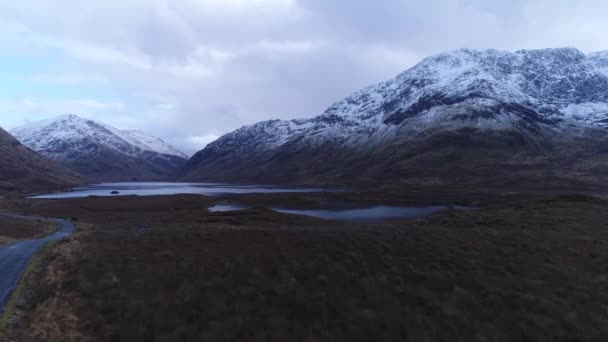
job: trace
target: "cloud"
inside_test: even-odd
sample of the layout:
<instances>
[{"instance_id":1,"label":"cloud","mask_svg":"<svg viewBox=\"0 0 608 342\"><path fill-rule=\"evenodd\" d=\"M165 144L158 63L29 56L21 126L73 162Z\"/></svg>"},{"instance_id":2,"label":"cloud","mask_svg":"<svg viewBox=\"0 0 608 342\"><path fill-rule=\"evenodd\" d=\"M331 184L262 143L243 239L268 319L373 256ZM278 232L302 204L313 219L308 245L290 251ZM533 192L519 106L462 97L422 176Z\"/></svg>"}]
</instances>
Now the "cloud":
<instances>
[{"instance_id":1,"label":"cloud","mask_svg":"<svg viewBox=\"0 0 608 342\"><path fill-rule=\"evenodd\" d=\"M203 148L210 143L216 140L222 135L218 134L215 134L211 133L201 136L190 136L185 138L186 142L190 145L197 148L195 148L190 150L186 150L185 153L193 154L197 151Z\"/></svg>"},{"instance_id":2,"label":"cloud","mask_svg":"<svg viewBox=\"0 0 608 342\"><path fill-rule=\"evenodd\" d=\"M52 86L55 85L68 85L91 84L106 84L107 82L104 78L99 75L91 74L85 74L71 73L67 74L57 73L45 73L41 74L23 75L21 79L24 81L34 83Z\"/></svg>"},{"instance_id":3,"label":"cloud","mask_svg":"<svg viewBox=\"0 0 608 342\"><path fill-rule=\"evenodd\" d=\"M52 99L42 100L24 97L25 98L0 99L0 118L5 128L14 128L32 122L68 113L77 113L81 116L95 119L102 118L110 118L113 116L123 116L126 109L126 104L119 102L103 102L93 99L56 100Z\"/></svg>"},{"instance_id":4,"label":"cloud","mask_svg":"<svg viewBox=\"0 0 608 342\"><path fill-rule=\"evenodd\" d=\"M608 27L605 17L608 7L606 1L584 0L575 2L563 0L439 0L417 1L388 0L366 1L336 0L125 0L87 1L61 0L43 1L0 1L0 41L4 51L30 61L21 77L36 87L23 86L18 93L0 90L0 125L16 125L24 120L52 116L69 111L122 127L146 130L188 151L194 151L218 136L244 125L271 118L308 117L319 114L333 102L360 88L392 77L430 54L462 47L508 49L574 46L588 52L603 49ZM43 86L52 94L61 86L61 95L46 95Z\"/></svg>"},{"instance_id":5,"label":"cloud","mask_svg":"<svg viewBox=\"0 0 608 342\"><path fill-rule=\"evenodd\" d=\"M215 134L206 134L208 135L200 136L195 136L187 137L187 140L192 143L195 144L204 146L219 138L219 135Z\"/></svg>"}]
</instances>

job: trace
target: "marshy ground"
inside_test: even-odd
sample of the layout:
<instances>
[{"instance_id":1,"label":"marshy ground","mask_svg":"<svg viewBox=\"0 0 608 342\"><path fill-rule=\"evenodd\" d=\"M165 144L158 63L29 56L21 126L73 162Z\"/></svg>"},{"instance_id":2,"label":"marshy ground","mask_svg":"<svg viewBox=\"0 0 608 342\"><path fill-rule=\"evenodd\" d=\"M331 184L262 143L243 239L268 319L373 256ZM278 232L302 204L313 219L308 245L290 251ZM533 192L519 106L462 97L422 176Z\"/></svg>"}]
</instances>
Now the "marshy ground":
<instances>
[{"instance_id":1,"label":"marshy ground","mask_svg":"<svg viewBox=\"0 0 608 342\"><path fill-rule=\"evenodd\" d=\"M24 201L3 204L17 212L56 217L74 217L79 231L49 250L39 268L27 279L27 290L14 315L8 339L16 341L412 341L600 341L608 338L608 201L584 196L453 195L449 200L456 204L485 203L473 211L445 211L425 218L372 224L342 223L276 213L261 207L237 212L209 213L205 208L218 201L240 202L260 206L276 203L310 206L323 199L315 195L247 195L221 199L196 196L93 198L53 201ZM396 203L416 203L415 198L430 199L414 194L399 196L367 194L370 201L392 199Z\"/></svg>"}]
</instances>

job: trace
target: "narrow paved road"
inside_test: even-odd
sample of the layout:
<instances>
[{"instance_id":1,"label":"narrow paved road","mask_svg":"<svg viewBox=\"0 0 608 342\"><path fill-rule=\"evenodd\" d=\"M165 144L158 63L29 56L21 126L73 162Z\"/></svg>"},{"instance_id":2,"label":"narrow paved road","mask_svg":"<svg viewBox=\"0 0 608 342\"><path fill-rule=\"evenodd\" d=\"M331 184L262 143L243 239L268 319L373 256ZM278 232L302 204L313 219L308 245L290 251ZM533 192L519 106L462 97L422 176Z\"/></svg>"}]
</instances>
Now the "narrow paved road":
<instances>
[{"instance_id":1,"label":"narrow paved road","mask_svg":"<svg viewBox=\"0 0 608 342\"><path fill-rule=\"evenodd\" d=\"M1 316L9 298L18 283L20 278L30 261L38 251L48 243L69 236L75 229L74 225L69 221L58 219L50 219L35 217L0 213L1 216L33 220L43 220L57 223L61 226L58 231L43 238L39 239L19 241L0 247L0 314Z\"/></svg>"}]
</instances>

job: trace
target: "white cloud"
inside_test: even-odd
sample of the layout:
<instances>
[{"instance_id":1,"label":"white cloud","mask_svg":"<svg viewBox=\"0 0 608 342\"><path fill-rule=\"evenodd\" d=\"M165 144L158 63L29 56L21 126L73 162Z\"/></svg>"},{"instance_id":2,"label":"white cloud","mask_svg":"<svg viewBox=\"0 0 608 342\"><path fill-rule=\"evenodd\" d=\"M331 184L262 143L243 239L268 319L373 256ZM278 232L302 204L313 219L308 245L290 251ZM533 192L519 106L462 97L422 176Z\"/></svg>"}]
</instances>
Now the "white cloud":
<instances>
[{"instance_id":1,"label":"white cloud","mask_svg":"<svg viewBox=\"0 0 608 342\"><path fill-rule=\"evenodd\" d=\"M44 74L22 75L21 80L28 82L46 85L70 85L89 84L87 85L96 84L105 84L109 83L101 75L91 74L63 73L42 73Z\"/></svg>"},{"instance_id":2,"label":"white cloud","mask_svg":"<svg viewBox=\"0 0 608 342\"><path fill-rule=\"evenodd\" d=\"M25 97L27 98L21 98L0 100L0 120L5 128L10 129L21 125L29 121L33 121L45 119L68 113L76 113L81 116L85 117L96 118L105 117L109 118L113 115L122 114L123 116L127 106L121 102L104 102L93 99L51 100L39 100Z\"/></svg>"},{"instance_id":3,"label":"white cloud","mask_svg":"<svg viewBox=\"0 0 608 342\"><path fill-rule=\"evenodd\" d=\"M192 136L187 138L187 141L194 145L200 147L198 148L203 148L203 147L219 138L221 136L218 134L205 134L207 135L197 136Z\"/></svg>"}]
</instances>

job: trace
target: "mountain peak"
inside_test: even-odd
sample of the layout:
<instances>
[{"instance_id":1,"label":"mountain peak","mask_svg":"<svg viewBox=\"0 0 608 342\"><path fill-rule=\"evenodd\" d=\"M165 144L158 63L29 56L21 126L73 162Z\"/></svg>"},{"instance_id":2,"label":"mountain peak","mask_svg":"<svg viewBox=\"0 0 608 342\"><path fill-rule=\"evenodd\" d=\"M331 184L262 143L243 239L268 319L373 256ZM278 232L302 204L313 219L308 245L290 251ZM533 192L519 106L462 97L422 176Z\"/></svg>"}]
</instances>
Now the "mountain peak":
<instances>
[{"instance_id":1,"label":"mountain peak","mask_svg":"<svg viewBox=\"0 0 608 342\"><path fill-rule=\"evenodd\" d=\"M20 139L25 140L34 150L43 148L49 138L55 140L59 139L65 141L69 140L96 139L102 139L107 142L113 139L118 139L130 144L137 149L165 154L174 155L186 159L187 155L160 139L152 136L139 130L120 130L109 125L81 117L75 114L68 113L53 118L32 123L11 130L12 133ZM107 137L113 135L112 139Z\"/></svg>"},{"instance_id":2,"label":"mountain peak","mask_svg":"<svg viewBox=\"0 0 608 342\"><path fill-rule=\"evenodd\" d=\"M605 51L598 51L590 53L589 54L590 57L608 57L608 50L603 50Z\"/></svg>"},{"instance_id":3,"label":"mountain peak","mask_svg":"<svg viewBox=\"0 0 608 342\"><path fill-rule=\"evenodd\" d=\"M79 122L83 123L89 121L93 121L75 114L70 113L66 113L66 114L59 115L45 120L37 121L39 122L34 122L30 124L26 124L25 126L40 124L44 124L57 123L61 122L64 123L70 123Z\"/></svg>"},{"instance_id":4,"label":"mountain peak","mask_svg":"<svg viewBox=\"0 0 608 342\"><path fill-rule=\"evenodd\" d=\"M57 117L56 118L56 119L63 120L79 120L83 119L79 116L75 114L69 113L65 113L67 114L63 114Z\"/></svg>"},{"instance_id":5,"label":"mountain peak","mask_svg":"<svg viewBox=\"0 0 608 342\"><path fill-rule=\"evenodd\" d=\"M474 137L462 137L462 143L483 134L512 136L532 145L548 144L556 136L583 136L588 132L604 132L608 126L608 64L602 54L587 55L574 48L547 49L511 51L462 49L441 53L428 57L391 80L367 87L330 106L323 114L303 121L270 121L242 128L226 135L210 144L191 159L184 173L194 179L201 175L210 179L218 179L212 172L220 172L225 179L248 179L262 180L275 169L293 170L289 161L310 152L309 157L324 162L304 171L300 174L313 174L317 172L331 178L330 173L353 172L336 166L337 172L323 163L334 165L335 159L325 160L319 151L330 151L328 155L342 157L344 163L352 163L351 155L364 155L375 148L395 152L392 146L417 146L416 138L441 133L464 131ZM508 141L503 143L509 146L517 142ZM396 163L401 159L388 157ZM406 157L418 156L413 152Z\"/></svg>"},{"instance_id":6,"label":"mountain peak","mask_svg":"<svg viewBox=\"0 0 608 342\"><path fill-rule=\"evenodd\" d=\"M595 52L590 54L589 53L589 58L595 63L597 64L601 72L603 72L607 77L608 75L608 50L604 51Z\"/></svg>"},{"instance_id":7,"label":"mountain peak","mask_svg":"<svg viewBox=\"0 0 608 342\"><path fill-rule=\"evenodd\" d=\"M514 52L504 50L488 49L478 49L462 48L450 51L438 53L430 56L421 61L418 65L436 64L441 63L456 66L463 62L492 63L501 58L512 59L520 57L534 58L540 60L550 58L572 58L580 60L587 58L588 56L576 48L564 47L566 48L525 49L518 50Z\"/></svg>"},{"instance_id":8,"label":"mountain peak","mask_svg":"<svg viewBox=\"0 0 608 342\"><path fill-rule=\"evenodd\" d=\"M26 146L50 158L63 163L81 173L87 175L92 174L104 176L109 172L123 177L127 175L135 177L153 170L152 174L162 176L176 171L188 158L184 153L160 139L139 131L125 130L120 130L109 125L80 117L74 114L65 114L54 118L33 123L11 130L12 134ZM129 165L134 163L139 165Z\"/></svg>"},{"instance_id":9,"label":"mountain peak","mask_svg":"<svg viewBox=\"0 0 608 342\"><path fill-rule=\"evenodd\" d=\"M523 49L515 51L515 53L520 54L546 55L561 55L582 56L586 55L577 48L571 47L557 47L559 48L554 48L532 49Z\"/></svg>"}]
</instances>

